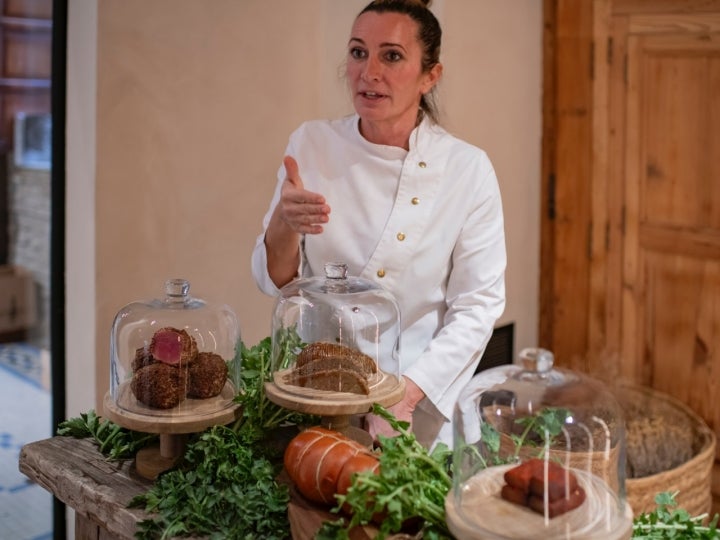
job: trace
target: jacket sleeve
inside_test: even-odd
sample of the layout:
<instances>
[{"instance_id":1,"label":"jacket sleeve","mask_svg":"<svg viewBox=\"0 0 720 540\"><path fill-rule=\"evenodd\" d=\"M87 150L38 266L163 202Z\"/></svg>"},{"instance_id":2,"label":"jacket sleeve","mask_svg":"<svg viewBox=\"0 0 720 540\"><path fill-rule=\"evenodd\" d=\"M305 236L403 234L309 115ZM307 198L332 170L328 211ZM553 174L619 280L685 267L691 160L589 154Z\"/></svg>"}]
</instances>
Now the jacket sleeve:
<instances>
[{"instance_id":1,"label":"jacket sleeve","mask_svg":"<svg viewBox=\"0 0 720 540\"><path fill-rule=\"evenodd\" d=\"M274 283L270 277L268 272L267 257L267 250L264 242L265 236L269 222L275 208L279 202L281 190L286 174L284 166L282 165L278 168L275 190L270 203L269 208L264 217L262 223L262 233L257 237L251 258L251 269L253 277L259 289L264 293L270 296L277 296L279 289ZM295 134L292 135L284 155L295 155L293 141ZM302 275L302 261L303 257L301 255L301 261L297 275Z\"/></svg>"}]
</instances>

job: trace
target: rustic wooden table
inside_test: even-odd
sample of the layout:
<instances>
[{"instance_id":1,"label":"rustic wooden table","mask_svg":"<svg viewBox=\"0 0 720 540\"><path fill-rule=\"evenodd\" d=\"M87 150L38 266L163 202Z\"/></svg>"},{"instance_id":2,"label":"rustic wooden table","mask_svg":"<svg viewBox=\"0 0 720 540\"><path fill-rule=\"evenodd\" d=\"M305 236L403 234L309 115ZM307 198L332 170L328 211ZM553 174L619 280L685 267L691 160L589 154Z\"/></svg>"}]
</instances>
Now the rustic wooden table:
<instances>
[{"instance_id":1,"label":"rustic wooden table","mask_svg":"<svg viewBox=\"0 0 720 540\"><path fill-rule=\"evenodd\" d=\"M149 518L148 514L138 509L130 509L126 506L132 498L147 491L152 485L152 481L140 476L135 469L134 461L128 460L120 462L108 461L98 450L91 440L59 436L24 445L20 454L19 467L21 472L53 494L66 505L75 511L75 540L133 540L138 521ZM288 510L292 538L296 540L311 540L324 520L337 520L337 516L320 507L313 505L291 490L292 498ZM373 529L363 527L353 531L352 540L369 540L375 536Z\"/></svg>"},{"instance_id":2,"label":"rustic wooden table","mask_svg":"<svg viewBox=\"0 0 720 540\"><path fill-rule=\"evenodd\" d=\"M133 540L137 522L149 517L143 510L126 508L128 503L134 496L148 491L153 482L138 475L131 461L107 461L90 439L79 439L58 436L24 445L20 453L19 470L75 511L75 540Z\"/></svg>"}]
</instances>

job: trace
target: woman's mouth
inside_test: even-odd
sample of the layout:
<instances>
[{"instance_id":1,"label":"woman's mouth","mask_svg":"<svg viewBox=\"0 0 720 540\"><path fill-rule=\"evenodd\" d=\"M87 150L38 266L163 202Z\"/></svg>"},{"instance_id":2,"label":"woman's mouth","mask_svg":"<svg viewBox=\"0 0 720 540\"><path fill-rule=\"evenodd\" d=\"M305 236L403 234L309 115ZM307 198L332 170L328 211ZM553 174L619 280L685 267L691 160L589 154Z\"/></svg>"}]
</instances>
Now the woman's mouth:
<instances>
[{"instance_id":1,"label":"woman's mouth","mask_svg":"<svg viewBox=\"0 0 720 540\"><path fill-rule=\"evenodd\" d=\"M367 91L358 93L364 98L370 100L375 100L380 99L386 97L384 94L382 94L375 92L370 91Z\"/></svg>"}]
</instances>

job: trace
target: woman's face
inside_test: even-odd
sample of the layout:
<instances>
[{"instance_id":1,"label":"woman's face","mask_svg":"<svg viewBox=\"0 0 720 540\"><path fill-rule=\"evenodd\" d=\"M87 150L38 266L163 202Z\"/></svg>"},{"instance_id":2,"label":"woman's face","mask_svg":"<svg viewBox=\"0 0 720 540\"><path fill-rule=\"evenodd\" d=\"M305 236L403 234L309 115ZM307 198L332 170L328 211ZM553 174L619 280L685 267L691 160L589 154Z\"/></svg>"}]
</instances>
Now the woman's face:
<instances>
[{"instance_id":1,"label":"woman's face","mask_svg":"<svg viewBox=\"0 0 720 540\"><path fill-rule=\"evenodd\" d=\"M421 45L417 38L418 24L406 14L367 12L359 16L354 23L348 45L347 76L353 98L354 108L364 122L372 124L384 123L390 125L407 124L414 127L416 120L421 96L431 90L439 77L441 67L438 63L429 73L423 73L421 65L422 55Z\"/></svg>"}]
</instances>

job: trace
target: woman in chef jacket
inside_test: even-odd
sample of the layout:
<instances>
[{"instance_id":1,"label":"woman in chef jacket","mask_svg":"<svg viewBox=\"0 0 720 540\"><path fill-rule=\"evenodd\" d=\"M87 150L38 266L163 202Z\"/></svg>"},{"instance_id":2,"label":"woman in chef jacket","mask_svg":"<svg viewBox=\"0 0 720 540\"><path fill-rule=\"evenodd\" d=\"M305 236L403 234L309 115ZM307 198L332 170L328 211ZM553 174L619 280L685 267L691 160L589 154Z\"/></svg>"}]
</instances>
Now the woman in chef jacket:
<instances>
[{"instance_id":1,"label":"woman in chef jacket","mask_svg":"<svg viewBox=\"0 0 720 540\"><path fill-rule=\"evenodd\" d=\"M340 119L308 121L291 134L275 192L252 256L252 272L260 289L271 296L296 277L323 276L325 262L342 261L348 265L348 274L375 281L393 294L401 309L401 371L407 385L404 399L390 409L397 418L409 421L418 440L428 448L438 441L452 445L452 412L459 393L472 376L505 304L504 276L506 257L501 198L493 166L484 151L447 133L439 124L432 95L444 69L440 61L441 29L426 0L375 0L366 6L355 19L347 46L346 75L356 113ZM365 425L372 435L394 435L388 423L370 414Z\"/></svg>"}]
</instances>

